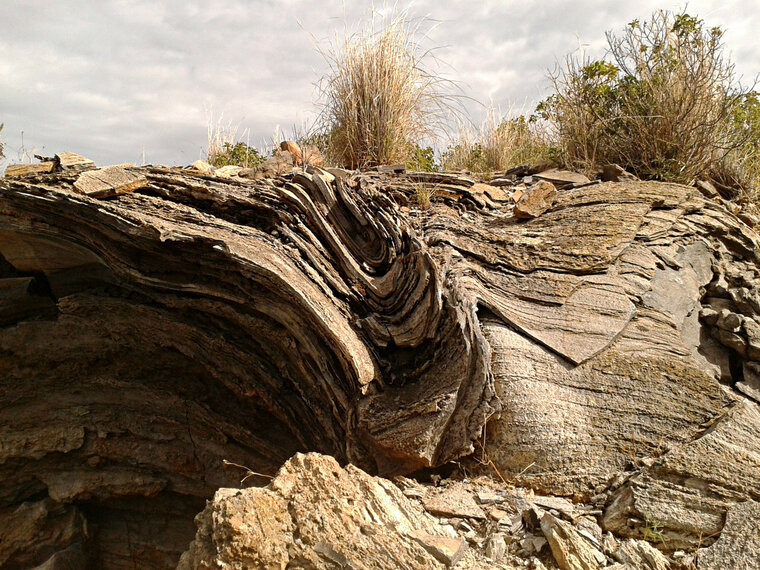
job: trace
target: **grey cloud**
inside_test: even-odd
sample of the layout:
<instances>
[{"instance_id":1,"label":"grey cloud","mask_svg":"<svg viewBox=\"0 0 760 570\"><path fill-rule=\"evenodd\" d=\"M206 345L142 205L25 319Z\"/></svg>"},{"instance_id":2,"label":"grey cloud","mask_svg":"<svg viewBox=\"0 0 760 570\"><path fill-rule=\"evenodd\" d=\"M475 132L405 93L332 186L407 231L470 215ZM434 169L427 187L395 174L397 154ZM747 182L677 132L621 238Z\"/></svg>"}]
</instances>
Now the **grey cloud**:
<instances>
[{"instance_id":1,"label":"grey cloud","mask_svg":"<svg viewBox=\"0 0 760 570\"><path fill-rule=\"evenodd\" d=\"M49 153L65 150L80 152L102 164L140 160L143 147L148 162L187 164L198 157L206 143L207 107L238 124L257 145L269 139L278 124L286 130L314 118L314 83L328 66L315 49L315 43L323 47L367 17L371 3L245 0L192 2L171 0L166 2L89 0L82 2L9 2L4 5L0 29L0 74L5 80L0 95L0 120L9 158L14 159L24 130L24 145ZM602 55L605 31L621 29L630 19L646 17L661 5L653 0L643 0L632 5L600 0L533 0L486 2L422 0L408 3L409 15L438 20L424 46L444 46L434 52L444 64L436 71L460 82L466 95L481 102L491 101L504 110L528 111L549 92L546 71L581 43L592 56ZM760 26L760 8L738 0L691 0L688 10L728 30L725 39L740 72L750 83L760 68L755 36ZM483 106L466 103L476 123L483 117ZM673 1L664 8L679 9Z\"/></svg>"}]
</instances>

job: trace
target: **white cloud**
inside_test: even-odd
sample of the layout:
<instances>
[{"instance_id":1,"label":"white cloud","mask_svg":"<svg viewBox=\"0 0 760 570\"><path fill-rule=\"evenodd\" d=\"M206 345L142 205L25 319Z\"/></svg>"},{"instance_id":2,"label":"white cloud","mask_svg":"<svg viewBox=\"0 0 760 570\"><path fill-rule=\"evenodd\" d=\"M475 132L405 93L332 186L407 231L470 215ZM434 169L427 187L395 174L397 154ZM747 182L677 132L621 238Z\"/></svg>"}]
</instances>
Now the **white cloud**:
<instances>
[{"instance_id":1,"label":"white cloud","mask_svg":"<svg viewBox=\"0 0 760 570\"><path fill-rule=\"evenodd\" d=\"M328 66L314 48L359 27L360 20L368 15L372 3L312 2L307 0L167 1L163 2L90 0L79 2L12 1L4 3L0 31L0 75L4 80L0 95L0 120L9 158L14 159L24 131L24 144L49 154L68 149L89 156L101 164L139 160L144 146L147 161L176 164L192 162L205 144L208 105L250 132L251 142L267 141L278 124L286 130L314 116L314 83ZM396 5L417 17L427 16L437 21L425 46L443 46L434 53L443 63L440 73L460 82L467 96L508 109L529 110L549 92L545 72L581 44L594 56L603 53L605 30L619 30L634 17L645 18L658 7L679 10L680 3L646 0L624 5L615 0L522 0L518 1L420 0ZM725 40L739 71L750 84L760 69L760 54L756 48L756 34L760 27L760 6L741 0L691 0L688 11L727 30ZM470 103L468 107L478 122L483 107Z\"/></svg>"}]
</instances>

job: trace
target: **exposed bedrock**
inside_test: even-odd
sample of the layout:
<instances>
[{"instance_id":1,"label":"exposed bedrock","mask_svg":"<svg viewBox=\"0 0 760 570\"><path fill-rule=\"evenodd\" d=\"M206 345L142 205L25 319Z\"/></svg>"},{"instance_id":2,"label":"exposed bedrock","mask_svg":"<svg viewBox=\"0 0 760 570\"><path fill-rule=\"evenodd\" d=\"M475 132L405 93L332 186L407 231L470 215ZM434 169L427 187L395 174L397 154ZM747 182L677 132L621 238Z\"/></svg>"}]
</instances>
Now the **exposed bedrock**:
<instances>
[{"instance_id":1,"label":"exposed bedrock","mask_svg":"<svg viewBox=\"0 0 760 570\"><path fill-rule=\"evenodd\" d=\"M478 439L502 474L547 493L590 498L609 494L604 523L619 534L636 536L636 521L656 518L686 547L707 528L714 542L732 505L760 497L749 481L760 474L758 439L740 434L757 433L760 386L760 294L758 286L758 236L726 210L686 187L652 183L601 184L559 192L552 209L533 220L516 220L508 203L490 199L471 182L454 177L435 181L434 207L422 213L403 207L414 188L406 177L369 175L338 178L320 170L272 180L228 180L160 168L142 168L146 187L102 201L76 193L76 175L56 174L0 181L0 529L30 529L0 543L0 567L29 567L57 556L105 567L172 567L195 533L192 519L219 487L237 487L247 470L270 476L296 451L319 451L385 476L440 465L471 453ZM731 454L701 454L690 465L689 450L714 440L731 448ZM686 510L672 515L655 506L675 501ZM245 484L267 483L255 474Z\"/></svg>"}]
</instances>

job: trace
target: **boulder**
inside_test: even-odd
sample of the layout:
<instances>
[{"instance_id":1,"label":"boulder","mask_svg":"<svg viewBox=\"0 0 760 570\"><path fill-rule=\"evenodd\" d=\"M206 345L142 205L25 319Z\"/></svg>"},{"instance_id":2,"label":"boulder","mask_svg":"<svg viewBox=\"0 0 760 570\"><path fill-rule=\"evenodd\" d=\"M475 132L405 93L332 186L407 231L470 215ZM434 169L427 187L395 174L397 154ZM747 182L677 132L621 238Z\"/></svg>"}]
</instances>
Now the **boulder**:
<instances>
[{"instance_id":1,"label":"boulder","mask_svg":"<svg viewBox=\"0 0 760 570\"><path fill-rule=\"evenodd\" d=\"M286 176L264 179L210 177L164 167L122 168L147 179L146 192L115 193L106 201L76 191L71 173L0 179L0 508L4 514L43 500L83 517L91 531L85 541L49 539L54 533L33 533L9 558L15 566L34 567L79 543L94 567L173 567L195 532L192 519L220 487L265 483L294 452L313 449L377 474L394 475L457 463L470 475L489 473L539 492L594 504L602 512L604 552L615 553L610 533L637 540L661 535L669 547L692 551L720 539L728 513L736 504L758 500L758 407L739 386L754 372L752 323L760 322L760 237L739 218L692 187L636 181L590 185L556 193L553 206L536 218L519 220L461 175L436 173L400 175L372 172L335 176L319 168L296 169L288 159ZM439 186L436 206L423 214L402 207L412 182ZM486 517L469 526L521 527L506 502L499 513L476 503ZM309 543L319 560L354 560L337 543ZM416 537L408 539L427 563L443 564ZM577 527L578 535L596 549L594 531ZM586 511L552 503L571 520ZM485 466L463 460L476 449ZM458 553L453 542L444 541L451 560ZM422 530L453 539L448 531Z\"/></svg>"}]
</instances>

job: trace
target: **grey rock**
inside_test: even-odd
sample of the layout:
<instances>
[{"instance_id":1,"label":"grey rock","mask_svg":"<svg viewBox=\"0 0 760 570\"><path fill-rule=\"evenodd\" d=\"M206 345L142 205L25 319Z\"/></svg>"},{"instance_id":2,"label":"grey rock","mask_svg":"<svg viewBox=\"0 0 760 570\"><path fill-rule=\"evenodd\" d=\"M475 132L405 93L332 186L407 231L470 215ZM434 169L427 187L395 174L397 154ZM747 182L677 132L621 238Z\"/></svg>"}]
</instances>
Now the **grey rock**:
<instances>
[{"instance_id":1,"label":"grey rock","mask_svg":"<svg viewBox=\"0 0 760 570\"><path fill-rule=\"evenodd\" d=\"M743 363L743 380L735 385L736 389L748 397L759 403L760 403L760 362L748 362Z\"/></svg>"},{"instance_id":2,"label":"grey rock","mask_svg":"<svg viewBox=\"0 0 760 570\"><path fill-rule=\"evenodd\" d=\"M505 556L507 545L504 536L499 534L497 534L489 537L486 543L485 554L492 560L496 562L500 561Z\"/></svg>"},{"instance_id":3,"label":"grey rock","mask_svg":"<svg viewBox=\"0 0 760 570\"><path fill-rule=\"evenodd\" d=\"M714 544L707 548L700 549L697 554L697 570L716 570L720 569L743 570L756 570L758 566L758 554L760 550L760 503L756 501L745 501L734 506L727 512L725 524L719 538Z\"/></svg>"}]
</instances>

